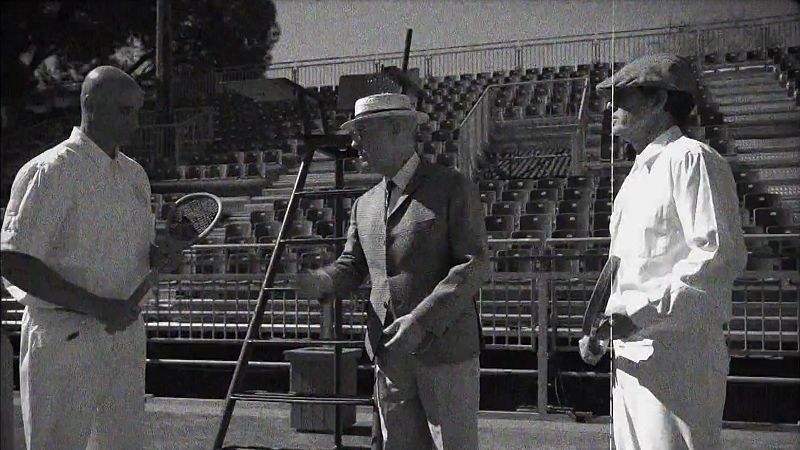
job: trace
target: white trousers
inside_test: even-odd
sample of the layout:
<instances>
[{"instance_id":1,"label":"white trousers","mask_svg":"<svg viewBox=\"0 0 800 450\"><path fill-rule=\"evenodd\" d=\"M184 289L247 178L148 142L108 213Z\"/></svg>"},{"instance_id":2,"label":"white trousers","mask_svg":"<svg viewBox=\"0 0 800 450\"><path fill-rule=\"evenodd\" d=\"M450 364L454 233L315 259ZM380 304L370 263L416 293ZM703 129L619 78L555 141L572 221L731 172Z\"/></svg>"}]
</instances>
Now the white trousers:
<instances>
[{"instance_id":1,"label":"white trousers","mask_svg":"<svg viewBox=\"0 0 800 450\"><path fill-rule=\"evenodd\" d=\"M15 450L15 413L13 405L13 350L10 341L4 331L0 330L0 450Z\"/></svg>"},{"instance_id":2,"label":"white trousers","mask_svg":"<svg viewBox=\"0 0 800 450\"><path fill-rule=\"evenodd\" d=\"M432 449L445 450L474 450L479 448L478 435L478 416L480 388L480 374L479 361L477 357L459 363L430 365L421 363L415 356L383 351L376 359L376 381L375 390L381 420L384 450Z\"/></svg>"},{"instance_id":3,"label":"white trousers","mask_svg":"<svg viewBox=\"0 0 800 450\"><path fill-rule=\"evenodd\" d=\"M674 450L683 449L712 450L721 448L721 428L726 395L726 387L729 359L724 337L720 333L701 337L675 336L654 340L652 356L644 360L635 362L619 355L614 359L613 414L614 441L616 449L625 450L654 449Z\"/></svg>"},{"instance_id":4,"label":"white trousers","mask_svg":"<svg viewBox=\"0 0 800 450\"><path fill-rule=\"evenodd\" d=\"M29 450L120 449L141 449L143 444L145 392L145 367L146 337L142 320L133 323L125 330L112 335L108 334L101 323L88 316L63 311L26 307L23 318L20 351L20 391L26 444Z\"/></svg>"}]
</instances>

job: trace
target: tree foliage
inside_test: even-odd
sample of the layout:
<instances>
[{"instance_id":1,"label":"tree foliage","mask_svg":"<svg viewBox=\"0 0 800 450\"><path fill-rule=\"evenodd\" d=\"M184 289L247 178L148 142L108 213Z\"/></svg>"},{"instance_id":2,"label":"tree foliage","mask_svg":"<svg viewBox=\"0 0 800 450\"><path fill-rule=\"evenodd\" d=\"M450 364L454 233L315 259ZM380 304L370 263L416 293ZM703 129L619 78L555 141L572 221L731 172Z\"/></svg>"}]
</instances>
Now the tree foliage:
<instances>
[{"instance_id":1,"label":"tree foliage","mask_svg":"<svg viewBox=\"0 0 800 450\"><path fill-rule=\"evenodd\" d=\"M80 81L91 68L101 64L112 64L127 70L139 78L153 77L156 39L156 0L7 0L1 2L2 31L0 35L2 48L2 102L7 112L21 109L35 91L70 81ZM171 0L171 19L173 61L176 65L205 68L270 63L271 51L279 36L275 6L271 0Z\"/></svg>"}]
</instances>

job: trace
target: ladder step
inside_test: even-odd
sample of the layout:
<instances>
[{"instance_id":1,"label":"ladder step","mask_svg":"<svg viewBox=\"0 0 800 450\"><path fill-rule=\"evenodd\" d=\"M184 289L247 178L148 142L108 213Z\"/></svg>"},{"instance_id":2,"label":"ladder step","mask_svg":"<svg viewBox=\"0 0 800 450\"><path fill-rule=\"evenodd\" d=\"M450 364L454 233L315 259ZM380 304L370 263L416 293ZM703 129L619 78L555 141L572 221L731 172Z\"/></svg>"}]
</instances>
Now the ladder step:
<instances>
[{"instance_id":1,"label":"ladder step","mask_svg":"<svg viewBox=\"0 0 800 450\"><path fill-rule=\"evenodd\" d=\"M250 339L248 342L252 344L261 345L310 345L331 345L343 347L359 348L364 346L363 340L342 340L320 339L291 339L276 338L272 339Z\"/></svg>"},{"instance_id":2,"label":"ladder step","mask_svg":"<svg viewBox=\"0 0 800 450\"><path fill-rule=\"evenodd\" d=\"M257 390L255 391L246 391L232 395L231 399L247 401L270 402L308 404L336 405L373 406L373 399L369 397L339 396L327 395L319 395L313 396L290 393L277 393Z\"/></svg>"},{"instance_id":3,"label":"ladder step","mask_svg":"<svg viewBox=\"0 0 800 450\"><path fill-rule=\"evenodd\" d=\"M356 197L362 195L366 192L366 189L339 189L337 190L328 190L306 191L302 191L296 192L296 195L311 199L324 199L334 197Z\"/></svg>"}]
</instances>

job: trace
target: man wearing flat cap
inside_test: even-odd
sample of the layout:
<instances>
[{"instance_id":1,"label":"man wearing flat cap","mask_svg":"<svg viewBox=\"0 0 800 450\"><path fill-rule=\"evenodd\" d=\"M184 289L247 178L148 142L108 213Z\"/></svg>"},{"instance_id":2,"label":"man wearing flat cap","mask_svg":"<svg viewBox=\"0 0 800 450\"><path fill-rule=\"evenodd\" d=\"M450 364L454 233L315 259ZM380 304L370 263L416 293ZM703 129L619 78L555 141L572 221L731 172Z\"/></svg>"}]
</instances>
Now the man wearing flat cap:
<instances>
[{"instance_id":1,"label":"man wearing flat cap","mask_svg":"<svg viewBox=\"0 0 800 450\"><path fill-rule=\"evenodd\" d=\"M353 135L353 144L372 171L383 175L383 180L353 203L347 241L343 252L334 264L298 278L300 293L312 298L323 298L332 294L344 296L352 292L369 276L371 287L367 324L366 350L376 364L376 392L385 449L478 449L478 434L480 325L474 297L489 275L489 258L482 210L476 186L464 175L419 157L415 150L417 124L427 121L427 115L415 110L409 97L399 94L379 94L359 99L355 106L355 118L341 126Z\"/></svg>"},{"instance_id":2,"label":"man wearing flat cap","mask_svg":"<svg viewBox=\"0 0 800 450\"><path fill-rule=\"evenodd\" d=\"M614 439L617 449L713 449L721 447L720 436L729 360L723 327L730 319L733 281L744 268L746 260L735 185L729 165L712 147L684 135L682 128L694 106L695 76L687 60L673 55L661 54L639 57L596 87L612 100L612 133L631 143L638 155L615 200L610 224L611 240L610 255L620 258L605 314L611 318L614 353L613 413ZM604 350L602 346L588 345L584 337L580 351L587 363L596 363Z\"/></svg>"}]
</instances>

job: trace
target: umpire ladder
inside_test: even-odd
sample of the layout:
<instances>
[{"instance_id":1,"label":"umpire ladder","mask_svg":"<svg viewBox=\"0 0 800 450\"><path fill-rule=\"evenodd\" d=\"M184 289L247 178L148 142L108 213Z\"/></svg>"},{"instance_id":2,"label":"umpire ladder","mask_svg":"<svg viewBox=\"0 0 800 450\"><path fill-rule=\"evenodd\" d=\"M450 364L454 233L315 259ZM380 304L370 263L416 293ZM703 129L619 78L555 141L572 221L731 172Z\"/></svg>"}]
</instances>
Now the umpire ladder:
<instances>
[{"instance_id":1,"label":"umpire ladder","mask_svg":"<svg viewBox=\"0 0 800 450\"><path fill-rule=\"evenodd\" d=\"M335 409L334 445L336 449L344 449L342 442L343 433L340 406L344 405L365 406L374 406L373 398L341 395L340 362L343 347L363 347L363 341L344 340L342 330L342 303L339 297L330 302L323 304L323 321L320 339L262 339L258 338L269 296L268 292L273 287L280 260L287 245L312 245L335 244L338 255L342 251L344 240L344 209L342 201L343 197L358 197L365 189L344 189L344 171L345 159L357 156L357 152L348 148L349 136L329 134L323 117L323 135L311 135L312 124L306 109L306 92L300 87L300 108L304 115L306 152L301 163L258 297L257 304L249 325L226 397L224 409L214 443L214 449L233 448L223 446L235 407L238 401L276 403L332 405ZM333 347L333 395L304 395L242 389L254 347L270 345L320 345ZM297 239L287 238L297 209L301 199L321 199L334 198L335 232L333 237L314 239ZM318 151L333 157L335 166L335 186L333 190L304 191L306 182L314 156ZM376 443L375 426L373 422L373 448L381 448L380 439Z\"/></svg>"}]
</instances>

